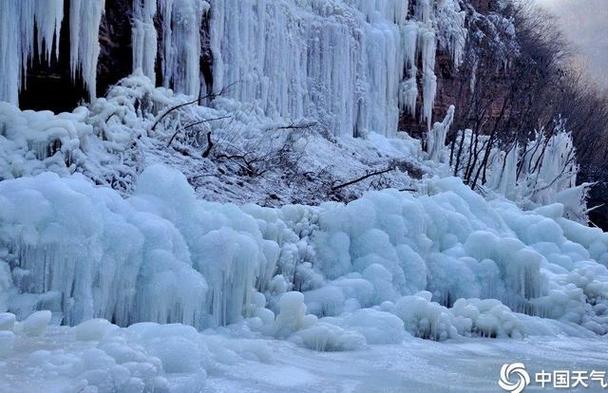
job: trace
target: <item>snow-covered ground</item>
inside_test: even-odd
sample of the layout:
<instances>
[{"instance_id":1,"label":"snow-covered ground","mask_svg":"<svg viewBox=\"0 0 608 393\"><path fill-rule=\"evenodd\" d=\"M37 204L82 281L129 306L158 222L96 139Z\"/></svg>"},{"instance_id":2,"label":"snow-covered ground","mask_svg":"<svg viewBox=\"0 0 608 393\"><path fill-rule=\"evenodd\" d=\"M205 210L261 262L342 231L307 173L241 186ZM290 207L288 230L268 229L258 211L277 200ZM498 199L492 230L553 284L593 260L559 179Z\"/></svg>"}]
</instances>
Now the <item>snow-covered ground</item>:
<instances>
[{"instance_id":1,"label":"snow-covered ground","mask_svg":"<svg viewBox=\"0 0 608 393\"><path fill-rule=\"evenodd\" d=\"M432 393L455 392L500 392L498 382L502 365L506 363L523 362L530 375L543 371L566 370L587 372L605 371L608 363L608 343L602 338L542 337L534 336L519 340L456 339L441 343L409 337L399 344L367 346L352 352L318 352L299 347L290 342L257 337L234 328L228 333L208 332L200 334L186 326L134 326L128 329L121 329L96 321L79 328L52 327L40 336L33 337L18 333L14 342L14 356L0 360L0 391L8 393L67 392L149 392L204 392L215 393L248 392L270 393L275 392L369 393L392 392ZM603 392L600 380L589 380L587 389L582 385L568 391ZM553 391L551 382L543 389L532 380L528 391ZM0 334L0 341L6 346L6 339Z\"/></svg>"}]
</instances>

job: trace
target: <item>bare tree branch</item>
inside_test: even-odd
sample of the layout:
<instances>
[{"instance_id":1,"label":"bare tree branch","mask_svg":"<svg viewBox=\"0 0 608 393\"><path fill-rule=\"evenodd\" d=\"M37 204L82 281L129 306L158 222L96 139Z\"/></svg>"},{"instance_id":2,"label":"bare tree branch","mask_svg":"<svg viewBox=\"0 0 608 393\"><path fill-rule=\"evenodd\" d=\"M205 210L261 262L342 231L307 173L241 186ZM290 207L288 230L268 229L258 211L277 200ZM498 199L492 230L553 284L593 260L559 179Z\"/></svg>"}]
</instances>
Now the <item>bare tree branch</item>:
<instances>
[{"instance_id":1,"label":"bare tree branch","mask_svg":"<svg viewBox=\"0 0 608 393\"><path fill-rule=\"evenodd\" d=\"M380 175L388 173L393 171L396 168L393 166L390 167L383 170L381 170L372 172L360 177L342 184L335 186L334 185L331 189L332 191L336 191L343 188L347 187L365 180L371 177Z\"/></svg>"}]
</instances>

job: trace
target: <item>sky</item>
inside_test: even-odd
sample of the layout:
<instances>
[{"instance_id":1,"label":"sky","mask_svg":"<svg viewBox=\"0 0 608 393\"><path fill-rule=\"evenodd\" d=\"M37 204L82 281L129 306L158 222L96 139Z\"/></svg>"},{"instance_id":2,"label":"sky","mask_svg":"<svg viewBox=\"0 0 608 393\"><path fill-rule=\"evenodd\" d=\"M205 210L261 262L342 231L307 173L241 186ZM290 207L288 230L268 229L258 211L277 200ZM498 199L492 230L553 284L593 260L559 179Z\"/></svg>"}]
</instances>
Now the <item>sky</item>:
<instances>
[{"instance_id":1,"label":"sky","mask_svg":"<svg viewBox=\"0 0 608 393\"><path fill-rule=\"evenodd\" d=\"M578 54L577 62L585 69L592 80L596 81L598 85L604 88L608 88L608 0L536 0L539 4L557 16L562 29L569 40L573 43Z\"/></svg>"}]
</instances>

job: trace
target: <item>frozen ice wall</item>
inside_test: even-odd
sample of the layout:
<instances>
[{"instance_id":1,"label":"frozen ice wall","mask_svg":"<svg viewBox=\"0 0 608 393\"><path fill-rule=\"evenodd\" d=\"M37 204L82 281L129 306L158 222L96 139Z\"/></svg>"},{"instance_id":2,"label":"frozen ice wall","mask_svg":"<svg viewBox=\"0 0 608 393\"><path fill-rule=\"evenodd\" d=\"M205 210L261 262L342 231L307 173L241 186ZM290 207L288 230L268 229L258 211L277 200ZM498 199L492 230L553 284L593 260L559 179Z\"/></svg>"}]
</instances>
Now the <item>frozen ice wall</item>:
<instances>
[{"instance_id":1,"label":"frozen ice wall","mask_svg":"<svg viewBox=\"0 0 608 393\"><path fill-rule=\"evenodd\" d=\"M337 135L363 136L371 130L390 136L396 133L401 109L420 116L431 128L433 106L436 93L435 56L438 47L451 53L455 66L459 65L467 32L464 26L464 13L455 0L420 0L412 3L415 12L409 15L410 3L406 0L315 0L297 1L293 0L259 1L215 0L210 3L202 0L134 0L132 18L133 68L155 81L158 62L164 86L189 95L198 95L202 86L200 65L202 24L205 18L210 17L210 43L213 56L213 84L216 91L231 87L224 93L245 103L258 105L268 116L296 119L314 118ZM38 40L41 51L47 58L58 51L58 41L63 12L63 1L6 0L1 4L3 21L0 33L0 71L6 76L0 84L0 100L17 103L22 79L34 49L34 39ZM100 51L98 33L105 5L105 0L73 0L69 7L70 39L70 62L73 79L81 75L92 99L95 95L97 60ZM419 90L422 94L422 104L417 108ZM157 32L155 24L156 16L160 21Z\"/></svg>"},{"instance_id":2,"label":"frozen ice wall","mask_svg":"<svg viewBox=\"0 0 608 393\"><path fill-rule=\"evenodd\" d=\"M232 86L227 94L245 102L256 102L269 115L295 118L308 117L318 119L337 135L360 136L371 130L390 136L397 131L400 107L416 114L417 86L417 59L421 58L423 103L420 116L430 124L437 85L434 70L438 31L449 38L439 41L453 53L454 61L459 64L466 36L463 13L455 1L416 1L414 15L408 15L408 1L400 0L365 1L258 1L214 0L212 4L211 40L214 57L214 87L218 90L226 86Z\"/></svg>"}]
</instances>

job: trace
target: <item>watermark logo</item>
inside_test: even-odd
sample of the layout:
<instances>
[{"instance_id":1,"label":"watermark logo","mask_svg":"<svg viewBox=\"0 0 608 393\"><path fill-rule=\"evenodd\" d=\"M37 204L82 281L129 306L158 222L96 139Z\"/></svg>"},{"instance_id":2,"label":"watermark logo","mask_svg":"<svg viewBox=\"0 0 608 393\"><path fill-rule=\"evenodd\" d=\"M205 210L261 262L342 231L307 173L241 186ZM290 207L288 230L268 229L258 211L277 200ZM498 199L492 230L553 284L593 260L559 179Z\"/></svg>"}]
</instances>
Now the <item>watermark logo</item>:
<instances>
[{"instance_id":1,"label":"watermark logo","mask_svg":"<svg viewBox=\"0 0 608 393\"><path fill-rule=\"evenodd\" d=\"M589 370L559 370L547 371L543 370L531 374L523 363L508 363L501 367L498 385L507 392L514 393L521 393L532 383L537 387L542 388L565 389L599 387L606 390L608 387L607 371ZM533 374L534 380L530 379Z\"/></svg>"},{"instance_id":2,"label":"watermark logo","mask_svg":"<svg viewBox=\"0 0 608 393\"><path fill-rule=\"evenodd\" d=\"M522 363L512 363L510 364L505 364L501 367L500 376L498 383L503 390L513 393L521 393L531 382L530 376L526 369L525 365Z\"/></svg>"}]
</instances>

